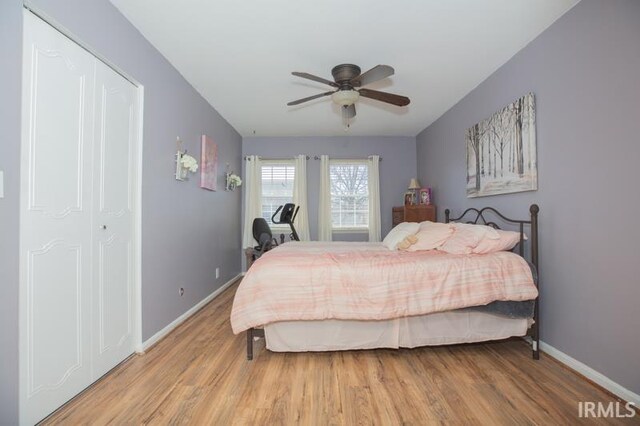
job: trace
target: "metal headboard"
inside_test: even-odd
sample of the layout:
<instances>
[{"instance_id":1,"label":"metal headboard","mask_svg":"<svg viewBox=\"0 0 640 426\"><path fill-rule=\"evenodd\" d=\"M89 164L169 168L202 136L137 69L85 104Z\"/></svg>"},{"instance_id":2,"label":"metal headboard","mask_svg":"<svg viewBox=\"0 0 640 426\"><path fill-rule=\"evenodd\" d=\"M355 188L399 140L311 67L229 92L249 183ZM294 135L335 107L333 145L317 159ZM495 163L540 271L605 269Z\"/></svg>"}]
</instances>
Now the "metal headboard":
<instances>
[{"instance_id":1,"label":"metal headboard","mask_svg":"<svg viewBox=\"0 0 640 426\"><path fill-rule=\"evenodd\" d=\"M485 207L481 209L469 208L462 213L459 217L451 217L451 213L449 209L445 209L445 223L465 221L464 223L476 224L480 223L498 229L502 229L494 220L487 220L486 213L494 214L504 222L519 225L520 240L518 246L518 254L524 258L524 247L525 225L530 225L530 235L531 263L539 270L538 257L538 220L539 206L536 204L532 204L529 209L531 217L527 220L519 220L508 218L492 207Z\"/></svg>"},{"instance_id":2,"label":"metal headboard","mask_svg":"<svg viewBox=\"0 0 640 426\"><path fill-rule=\"evenodd\" d=\"M445 209L445 224L454 221L459 222L464 220L467 223L487 225L499 229L501 228L494 221L488 220L485 216L486 213L494 214L504 222L519 225L520 239L518 246L519 255L524 258L524 229L525 225L530 225L530 251L531 263L535 268L534 283L539 288L539 278L540 278L538 250L538 221L539 205L533 204L529 207L530 217L528 220L517 220L506 217L494 208L490 207L486 207L481 209L469 208L462 213L459 217L451 218L449 209ZM532 347L534 359L539 359L540 320L539 313L539 307L540 297L535 298L534 311L534 322L531 328Z\"/></svg>"}]
</instances>

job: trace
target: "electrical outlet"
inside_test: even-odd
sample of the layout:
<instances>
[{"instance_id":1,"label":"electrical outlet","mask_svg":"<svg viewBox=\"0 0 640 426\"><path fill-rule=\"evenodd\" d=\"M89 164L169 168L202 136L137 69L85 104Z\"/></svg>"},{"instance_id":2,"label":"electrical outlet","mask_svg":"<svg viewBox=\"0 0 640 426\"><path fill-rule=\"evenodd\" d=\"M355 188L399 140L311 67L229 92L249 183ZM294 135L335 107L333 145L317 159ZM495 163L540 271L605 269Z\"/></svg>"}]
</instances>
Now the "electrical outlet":
<instances>
[{"instance_id":1,"label":"electrical outlet","mask_svg":"<svg viewBox=\"0 0 640 426\"><path fill-rule=\"evenodd\" d=\"M220 269L218 266L215 271L215 278L218 279L219 279L220 275Z\"/></svg>"},{"instance_id":2,"label":"electrical outlet","mask_svg":"<svg viewBox=\"0 0 640 426\"><path fill-rule=\"evenodd\" d=\"M185 288L181 287L179 289L179 295L182 296L184 295L184 289Z\"/></svg>"}]
</instances>

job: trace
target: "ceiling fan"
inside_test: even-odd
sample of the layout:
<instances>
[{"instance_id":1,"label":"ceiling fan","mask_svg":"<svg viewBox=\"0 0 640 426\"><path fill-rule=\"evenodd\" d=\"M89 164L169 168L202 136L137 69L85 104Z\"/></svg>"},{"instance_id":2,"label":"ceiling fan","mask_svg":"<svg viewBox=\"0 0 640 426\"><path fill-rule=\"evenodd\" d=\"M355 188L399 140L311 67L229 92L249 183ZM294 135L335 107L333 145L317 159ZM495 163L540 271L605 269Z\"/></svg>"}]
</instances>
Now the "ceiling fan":
<instances>
[{"instance_id":1,"label":"ceiling fan","mask_svg":"<svg viewBox=\"0 0 640 426\"><path fill-rule=\"evenodd\" d=\"M292 72L293 75L299 77L326 84L337 89L300 99L287 103L288 106L294 106L315 99L331 95L333 102L341 106L344 118L348 120L356 116L355 103L361 96L398 106L405 106L410 103L410 99L404 96L368 89L361 87L390 76L394 74L394 70L391 66L385 65L378 65L363 73L358 65L350 64L341 64L334 67L331 72L333 76L334 82L308 73L300 72Z\"/></svg>"}]
</instances>

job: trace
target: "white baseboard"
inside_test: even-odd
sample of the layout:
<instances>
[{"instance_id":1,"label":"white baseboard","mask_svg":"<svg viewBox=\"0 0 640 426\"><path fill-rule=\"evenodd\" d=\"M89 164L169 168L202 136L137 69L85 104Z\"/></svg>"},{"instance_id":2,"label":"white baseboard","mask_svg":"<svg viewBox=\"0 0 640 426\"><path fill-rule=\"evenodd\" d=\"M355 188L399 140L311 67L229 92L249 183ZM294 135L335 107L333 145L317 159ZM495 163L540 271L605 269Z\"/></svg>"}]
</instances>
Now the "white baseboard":
<instances>
[{"instance_id":1,"label":"white baseboard","mask_svg":"<svg viewBox=\"0 0 640 426\"><path fill-rule=\"evenodd\" d=\"M140 354L144 353L148 349L167 335L174 329L194 314L204 306L220 294L240 278L244 275L244 273L240 273L224 284L180 316L161 330L145 341L142 344L139 348L136 348L136 352Z\"/></svg>"},{"instance_id":2,"label":"white baseboard","mask_svg":"<svg viewBox=\"0 0 640 426\"><path fill-rule=\"evenodd\" d=\"M615 382L609 378L581 362L575 359L546 343L541 341L540 344L540 349L544 352L587 378L627 402L633 403L636 407L640 407L640 395L637 394Z\"/></svg>"}]
</instances>

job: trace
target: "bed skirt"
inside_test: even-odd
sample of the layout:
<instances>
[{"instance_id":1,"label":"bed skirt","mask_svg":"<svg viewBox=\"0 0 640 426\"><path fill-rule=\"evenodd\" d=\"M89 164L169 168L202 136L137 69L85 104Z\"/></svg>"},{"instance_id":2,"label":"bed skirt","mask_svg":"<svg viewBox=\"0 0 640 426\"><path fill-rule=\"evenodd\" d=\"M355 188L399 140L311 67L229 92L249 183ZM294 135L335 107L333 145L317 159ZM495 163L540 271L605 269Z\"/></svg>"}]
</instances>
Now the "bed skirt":
<instances>
[{"instance_id":1,"label":"bed skirt","mask_svg":"<svg viewBox=\"0 0 640 426\"><path fill-rule=\"evenodd\" d=\"M278 352L334 351L342 350L385 348L408 348L499 340L515 336L524 336L532 323L532 319L510 318L485 312L467 311L449 311L440 313L378 321L337 320L299 321L285 321L268 324L264 328L267 349Z\"/></svg>"}]
</instances>

